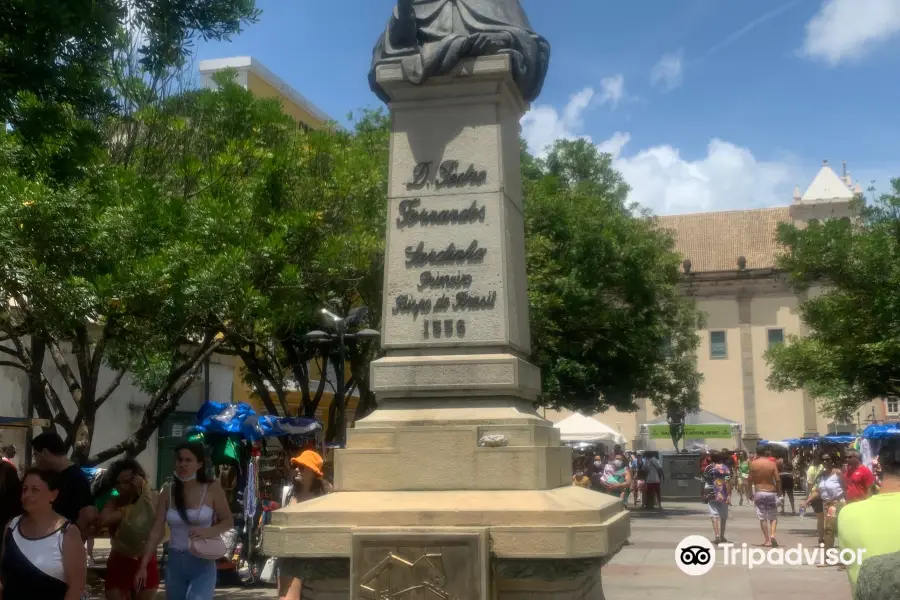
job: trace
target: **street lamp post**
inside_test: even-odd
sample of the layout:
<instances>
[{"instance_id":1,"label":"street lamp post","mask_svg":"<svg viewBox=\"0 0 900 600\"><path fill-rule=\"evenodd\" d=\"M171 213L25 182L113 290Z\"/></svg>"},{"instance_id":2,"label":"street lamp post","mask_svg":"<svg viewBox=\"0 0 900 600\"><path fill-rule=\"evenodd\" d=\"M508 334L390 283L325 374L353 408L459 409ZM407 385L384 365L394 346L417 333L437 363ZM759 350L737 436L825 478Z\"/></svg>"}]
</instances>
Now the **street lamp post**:
<instances>
[{"instance_id":1,"label":"street lamp post","mask_svg":"<svg viewBox=\"0 0 900 600\"><path fill-rule=\"evenodd\" d=\"M338 425L337 442L340 447L345 447L347 436L347 427L345 393L346 340L359 340L376 339L380 337L380 332L372 329L363 329L353 333L348 333L348 328L357 325L364 320L368 314L368 308L363 306L352 309L346 317L341 317L325 309L319 310L326 329L332 329L334 333L318 330L309 332L305 337L312 342L336 342L338 350L338 363L335 370L336 377L334 402L337 402L338 418ZM327 361L324 370L327 378Z\"/></svg>"}]
</instances>

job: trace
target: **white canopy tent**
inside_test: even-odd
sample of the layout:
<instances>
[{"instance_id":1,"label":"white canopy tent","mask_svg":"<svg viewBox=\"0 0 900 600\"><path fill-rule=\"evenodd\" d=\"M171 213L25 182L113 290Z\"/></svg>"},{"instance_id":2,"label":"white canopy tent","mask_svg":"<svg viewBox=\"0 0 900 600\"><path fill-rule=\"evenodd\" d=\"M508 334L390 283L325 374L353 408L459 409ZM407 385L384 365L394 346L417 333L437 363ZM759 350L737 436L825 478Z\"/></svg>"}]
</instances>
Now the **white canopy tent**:
<instances>
[{"instance_id":1,"label":"white canopy tent","mask_svg":"<svg viewBox=\"0 0 900 600\"><path fill-rule=\"evenodd\" d=\"M575 412L575 414L553 425L560 431L562 441L568 443L574 442L591 443L605 442L614 444L625 445L627 441L623 436L610 427L594 419Z\"/></svg>"}]
</instances>

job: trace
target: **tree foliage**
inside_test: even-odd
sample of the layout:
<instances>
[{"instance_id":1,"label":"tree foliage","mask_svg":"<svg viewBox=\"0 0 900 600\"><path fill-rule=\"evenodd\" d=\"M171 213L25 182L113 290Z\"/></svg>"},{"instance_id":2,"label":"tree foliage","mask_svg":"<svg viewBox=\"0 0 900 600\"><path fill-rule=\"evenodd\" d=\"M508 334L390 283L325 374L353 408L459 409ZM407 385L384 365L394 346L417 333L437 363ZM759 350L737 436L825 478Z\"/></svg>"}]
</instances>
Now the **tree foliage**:
<instances>
[{"instance_id":1,"label":"tree foliage","mask_svg":"<svg viewBox=\"0 0 900 600\"><path fill-rule=\"evenodd\" d=\"M612 166L610 157L585 140L555 142L544 160L523 157L528 272L534 358L542 371L545 405L587 411L635 409L636 398L647 398L661 414L673 403L688 411L698 408L700 376L696 369L698 315L691 304L677 292L679 262L671 235L657 227L653 219L627 203L628 186Z\"/></svg>"},{"instance_id":2,"label":"tree foliage","mask_svg":"<svg viewBox=\"0 0 900 600\"><path fill-rule=\"evenodd\" d=\"M778 261L797 289L808 293L808 299L799 306L800 316L810 332L804 337L790 336L785 345L773 348L766 356L772 369L769 382L774 389L781 390L804 388L821 403L823 412L836 419L846 419L864 403L876 399L900 395L900 292L900 193L900 179L893 179L891 190L866 207L860 207L860 218L853 222L838 219L810 223L804 230L791 225L781 225L778 238L787 251Z\"/></svg>"},{"instance_id":3,"label":"tree foliage","mask_svg":"<svg viewBox=\"0 0 900 600\"><path fill-rule=\"evenodd\" d=\"M161 99L143 80L157 83L184 65L185 45L195 36L226 38L257 15L253 3L243 0L114 2L97 0L59 4L12 0L0 16L0 119L7 125L0 134L0 356L5 366L26 372L34 411L63 428L77 461L99 461L125 451L136 455L196 377L204 359L225 343L220 333L210 326L206 303L221 289L200 268L205 260L192 229L203 218L201 202L186 203L187 185L176 194L111 151L126 138L126 125L141 122L137 130L157 132L152 105ZM91 457L90 450L97 413L126 376L134 379L150 396L139 428L114 447ZM139 64L153 65L155 73L121 70L128 48L138 46ZM180 52L153 52L161 38L181 47ZM143 43L135 44L134 19L142 25ZM99 381L104 364L116 373L110 381ZM221 152L216 159L235 158L245 147L226 157Z\"/></svg>"}]
</instances>

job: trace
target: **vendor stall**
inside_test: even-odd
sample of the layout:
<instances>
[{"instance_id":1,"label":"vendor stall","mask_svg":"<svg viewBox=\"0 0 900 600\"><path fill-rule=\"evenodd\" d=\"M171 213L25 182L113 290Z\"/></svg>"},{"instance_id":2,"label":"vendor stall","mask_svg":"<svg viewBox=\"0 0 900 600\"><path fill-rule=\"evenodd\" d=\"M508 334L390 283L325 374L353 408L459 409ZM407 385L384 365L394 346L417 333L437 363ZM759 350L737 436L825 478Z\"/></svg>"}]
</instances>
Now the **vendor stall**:
<instances>
[{"instance_id":1,"label":"vendor stall","mask_svg":"<svg viewBox=\"0 0 900 600\"><path fill-rule=\"evenodd\" d=\"M683 437L684 448L697 447L720 448L725 447L730 449L740 447L741 427L739 423L704 410L700 410L684 416ZM641 426L641 433L644 449L669 450L675 449L671 441L671 428L666 417L660 417Z\"/></svg>"},{"instance_id":2,"label":"vendor stall","mask_svg":"<svg viewBox=\"0 0 900 600\"><path fill-rule=\"evenodd\" d=\"M237 570L242 581L249 583L257 579L265 561L260 554L261 529L269 513L282 505L282 489L290 482L289 455L305 449L315 449L322 453L321 433L322 425L315 420L296 417L284 418L256 414L249 405L206 402L197 413L198 424L186 430L188 441L202 443L207 449L209 475L220 482L228 495L235 521L235 528L228 544L230 553L226 559L219 561L220 570Z\"/></svg>"},{"instance_id":3,"label":"vendor stall","mask_svg":"<svg viewBox=\"0 0 900 600\"><path fill-rule=\"evenodd\" d=\"M554 425L560 432L561 442L568 444L591 444L606 443L624 446L627 442L626 438L610 427L594 419L578 413L576 413Z\"/></svg>"},{"instance_id":4,"label":"vendor stall","mask_svg":"<svg viewBox=\"0 0 900 600\"><path fill-rule=\"evenodd\" d=\"M877 466L876 461L882 446L887 440L900 439L900 423L891 423L887 424L874 424L867 427L863 432L860 440L858 449L861 455L861 461L866 465L876 470Z\"/></svg>"}]
</instances>

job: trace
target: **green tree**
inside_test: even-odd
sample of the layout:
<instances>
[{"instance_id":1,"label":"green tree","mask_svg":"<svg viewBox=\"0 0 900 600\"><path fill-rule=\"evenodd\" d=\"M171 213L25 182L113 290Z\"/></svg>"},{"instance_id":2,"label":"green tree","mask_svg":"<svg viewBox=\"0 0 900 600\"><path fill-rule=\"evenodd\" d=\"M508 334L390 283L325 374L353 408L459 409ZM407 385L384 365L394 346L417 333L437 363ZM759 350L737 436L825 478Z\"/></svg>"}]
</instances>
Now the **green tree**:
<instances>
[{"instance_id":1,"label":"green tree","mask_svg":"<svg viewBox=\"0 0 900 600\"><path fill-rule=\"evenodd\" d=\"M699 376L695 356L699 317L692 304L678 293L680 257L675 253L673 236L659 229L653 219L627 203L628 186L612 166L610 157L585 140L556 142L543 161L524 156L527 257L534 361L541 367L544 385L542 402L551 407L590 411L636 409L635 398L649 398L658 413L665 414L672 402L690 412L699 406Z\"/></svg>"},{"instance_id":2,"label":"green tree","mask_svg":"<svg viewBox=\"0 0 900 600\"><path fill-rule=\"evenodd\" d=\"M7 125L0 135L0 321L0 356L5 366L24 370L29 378L31 403L37 413L63 427L76 460L102 460L124 451L136 455L193 380L203 360L224 343L222 334L210 326L209 303L215 302L218 283L209 279L206 258L188 235L202 218L197 205L187 202L188 186L175 196L111 152L127 137L125 126L140 121L142 109L159 100L168 80L183 67L193 39L226 39L259 15L252 0L80 1L58 4L11 0L0 17L0 120ZM148 391L150 401L138 430L108 451L89 458L96 414L127 375ZM136 51L138 70L125 71L120 68L130 45ZM110 382L99 381L103 364L117 372ZM214 158L240 160L242 148ZM145 121L141 131L155 131L156 122Z\"/></svg>"},{"instance_id":3,"label":"green tree","mask_svg":"<svg viewBox=\"0 0 900 600\"><path fill-rule=\"evenodd\" d=\"M893 179L891 189L867 207L860 206L860 218L853 222L841 219L812 222L804 230L788 224L781 225L778 236L787 251L778 261L798 291L806 292L809 298L799 306L799 314L809 331L806 337L790 336L786 344L771 349L766 356L772 370L768 383L776 390L805 389L821 403L822 412L836 419L848 419L862 404L876 399L900 395L900 296L896 291L900 285L900 179Z\"/></svg>"},{"instance_id":4,"label":"green tree","mask_svg":"<svg viewBox=\"0 0 900 600\"><path fill-rule=\"evenodd\" d=\"M95 162L90 163L90 175L65 185L47 179L24 177L6 160L0 170L0 300L4 309L0 323L0 353L13 358L7 363L28 373L34 408L40 417L49 418L62 427L81 462L89 455L97 413L129 372L152 396L140 430L149 430L161 407L177 399L188 387L204 359L216 348L215 332L201 333L191 320L190 255L178 250L179 237L189 222L177 199L160 196L149 182L139 180L129 171ZM0 153L15 153L22 142L15 131L0 133ZM100 374L105 363L118 374L101 387Z\"/></svg>"},{"instance_id":5,"label":"green tree","mask_svg":"<svg viewBox=\"0 0 900 600\"><path fill-rule=\"evenodd\" d=\"M52 176L61 180L78 176L92 159L93 150L103 142L100 126L110 116L125 118L133 105L135 83L146 79L153 90L185 66L195 39L226 40L240 32L243 25L257 21L259 15L254 0L74 0L63 2L37 2L33 0L6 0L0 15L0 121L13 127L26 142L39 145L42 138L68 142L51 154L44 145L43 163L35 165L23 160L19 166L44 167L44 171L30 170L32 176ZM121 79L121 55L132 49L140 69L131 71L127 79Z\"/></svg>"}]
</instances>

